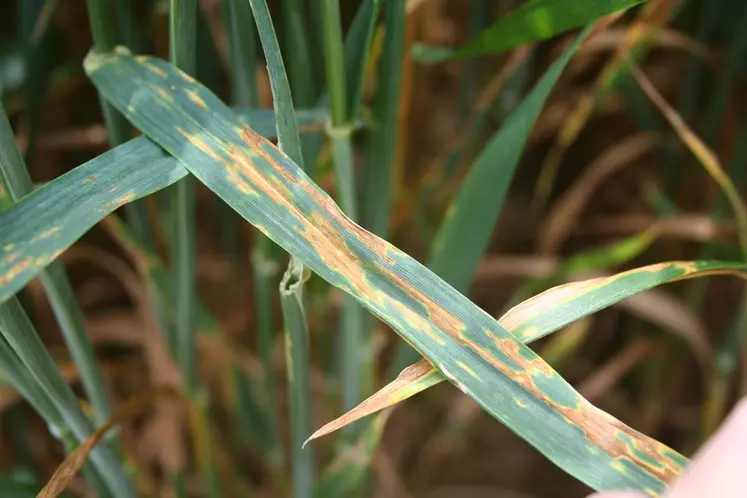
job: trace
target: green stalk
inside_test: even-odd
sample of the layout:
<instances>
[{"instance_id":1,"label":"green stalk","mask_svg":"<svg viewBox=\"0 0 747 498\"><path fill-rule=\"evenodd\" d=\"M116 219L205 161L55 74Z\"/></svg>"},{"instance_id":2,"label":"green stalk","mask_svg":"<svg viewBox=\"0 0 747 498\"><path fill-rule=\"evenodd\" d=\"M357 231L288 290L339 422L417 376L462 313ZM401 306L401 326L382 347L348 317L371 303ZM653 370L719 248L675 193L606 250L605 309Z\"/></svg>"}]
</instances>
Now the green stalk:
<instances>
[{"instance_id":1,"label":"green stalk","mask_svg":"<svg viewBox=\"0 0 747 498\"><path fill-rule=\"evenodd\" d=\"M273 314L273 300L277 276L280 263L277 256L278 252L272 241L263 235L257 233L252 255L253 280L255 300L255 308L257 312L256 328L257 332L257 344L260 360L262 387L261 397L263 401L265 417L267 422L269 460L272 468L277 471L283 465L283 454L278 431L277 394L277 382L272 354L275 335L275 326Z\"/></svg>"},{"instance_id":2,"label":"green stalk","mask_svg":"<svg viewBox=\"0 0 747 498\"><path fill-rule=\"evenodd\" d=\"M283 0L281 4L285 43L284 59L288 64L288 78L295 106L300 108L313 107L316 103L316 99L318 95L318 76L315 72L316 65L312 61L311 46L313 23L306 20L307 13L302 4L301 0ZM311 175L316 162L316 158L323 144L323 133L305 135L300 137L306 172ZM272 287L272 292L275 292L275 283Z\"/></svg>"},{"instance_id":3,"label":"green stalk","mask_svg":"<svg viewBox=\"0 0 747 498\"><path fill-rule=\"evenodd\" d=\"M288 76L295 104L302 107L312 105L316 92L309 48L309 38L304 20L304 12L300 0L282 0L282 17L284 21L284 30L288 68Z\"/></svg>"},{"instance_id":4,"label":"green stalk","mask_svg":"<svg viewBox=\"0 0 747 498\"><path fill-rule=\"evenodd\" d=\"M257 343L260 361L262 383L261 398L263 402L264 413L267 424L269 460L271 469L277 473L283 465L283 454L278 432L277 389L277 382L272 354L275 337L275 326L273 312L273 306L278 274L282 264L279 259L280 252L271 240L257 232L253 245L252 256L253 283L257 316L256 326L257 334ZM274 68L278 58L282 64L277 41L266 5L251 3L251 8L249 14L254 16L255 26L258 32L265 51L278 51L273 56L267 55L265 59L274 61L270 68L274 76ZM288 89L286 98L290 98L290 89ZM281 90L272 89L274 94ZM280 124L275 125L280 129Z\"/></svg>"},{"instance_id":5,"label":"green stalk","mask_svg":"<svg viewBox=\"0 0 747 498\"><path fill-rule=\"evenodd\" d=\"M685 122L690 122L696 112L705 77L708 70L707 64L699 57L691 55L687 72L683 80L683 85L677 108L678 113ZM722 7L721 0L713 0L702 3L698 17L699 23L696 32L696 40L706 46L710 43L716 32L718 25L718 14ZM676 141L671 144L666 151L666 157L667 161L665 179L666 192L671 198L675 198L679 187L682 174L682 160L684 148L680 142Z\"/></svg>"},{"instance_id":6,"label":"green stalk","mask_svg":"<svg viewBox=\"0 0 747 498\"><path fill-rule=\"evenodd\" d=\"M258 337L258 347L262 374L260 391L264 396L265 405L261 411L254 401L253 387L245 373L236 368L232 371L233 384L236 392L239 415L236 419L238 433L248 433L256 439L272 472L277 474L284 463L277 428L276 380L272 360L272 349L274 332L272 299L279 266L276 248L268 238L260 234L256 237L252 254L252 262L256 317L255 329ZM228 0L227 5L228 27L232 61L233 100L235 105L247 108L256 108L259 100L255 72L255 64L257 60L256 27L250 5L244 0ZM243 220L237 217L235 212L218 199L220 204L235 219L234 228L243 225Z\"/></svg>"},{"instance_id":7,"label":"green stalk","mask_svg":"<svg viewBox=\"0 0 747 498\"><path fill-rule=\"evenodd\" d=\"M302 168L305 168L298 123L291 93L291 89L277 37L266 0L249 0L267 65L272 93L278 139L278 144L286 154ZM259 235L254 255L255 286L258 300L257 306L265 309L267 313L261 317L264 321L260 325L260 353L262 357L267 400L271 402L270 415L275 414L275 379L273 371L272 354L273 330L271 312L272 299L269 290L271 283L274 279L278 262L274 244L263 235ZM293 461L293 483L308 482L308 467L314 468L310 449L303 457ZM300 358L305 350L298 350L291 360L300 361L300 365L286 363L290 379L292 371L309 374L309 347L305 348L306 359ZM302 407L295 404L291 408L291 418L303 417L297 412L311 414L311 405ZM275 418L271 417L273 441L277 444L278 439ZM302 272L291 259L288 271L296 270ZM294 485L294 493L298 496L306 491ZM294 290L300 294L302 290L302 282L298 282ZM295 457L300 450L294 441L292 450ZM293 318L303 317L303 313L299 311ZM282 458L278 445L278 462Z\"/></svg>"},{"instance_id":8,"label":"green stalk","mask_svg":"<svg viewBox=\"0 0 747 498\"><path fill-rule=\"evenodd\" d=\"M0 370L7 376L11 383L29 403L36 412L43 418L49 429L51 434L61 441L71 436L71 432L66 426L59 411L42 390L5 339L0 336Z\"/></svg>"},{"instance_id":9,"label":"green stalk","mask_svg":"<svg viewBox=\"0 0 747 498\"><path fill-rule=\"evenodd\" d=\"M196 236L195 232L196 202L195 194L196 180L192 175L187 175L171 188L172 213L176 216L171 250L175 284L174 305L176 320L174 354L181 369L185 388L193 403L195 422L207 426L209 400L206 393L199 392L196 337ZM171 64L188 74L194 75L196 71L198 0L170 0L169 33L169 54ZM217 481L217 464L214 447L202 444L204 451L200 458L199 470L203 483L203 492L206 496L217 498L220 494ZM205 437L199 426L195 425L197 439ZM178 483L180 477L172 476Z\"/></svg>"},{"instance_id":10,"label":"green stalk","mask_svg":"<svg viewBox=\"0 0 747 498\"><path fill-rule=\"evenodd\" d=\"M39 274L62 332L67 346L78 369L84 389L93 406L97 424L103 424L111 418L111 409L106 389L96 360L94 348L85 328L83 313L75 300L73 288L60 262L53 262ZM0 106L0 175L8 191L11 202L15 203L33 190L33 184L14 138L14 134L5 111Z\"/></svg>"},{"instance_id":11,"label":"green stalk","mask_svg":"<svg viewBox=\"0 0 747 498\"><path fill-rule=\"evenodd\" d=\"M116 44L115 27L113 23L114 16L108 0L86 0L87 4L94 45L94 49L99 52L107 52L112 50ZM99 96L100 103L111 147L118 146L131 138L131 128L125 119L104 99ZM126 204L124 209L133 232L149 248L153 248L153 241L151 237L145 200L141 200Z\"/></svg>"},{"instance_id":12,"label":"green stalk","mask_svg":"<svg viewBox=\"0 0 747 498\"><path fill-rule=\"evenodd\" d=\"M46 349L37 332L17 299L15 296L0 306L0 333L19 357L24 366L53 405L59 410L64 426L68 427L79 441L83 441L92 434L93 430L90 422L84 414L72 390L61 374L54 361ZM106 446L98 445L91 453L91 460L97 468L113 496L117 498L129 498L135 495L130 482L119 463ZM42 408L48 416L52 414L47 406Z\"/></svg>"},{"instance_id":13,"label":"green stalk","mask_svg":"<svg viewBox=\"0 0 747 498\"><path fill-rule=\"evenodd\" d=\"M468 117L477 96L480 71L480 60L475 58L471 58L464 61L460 77L459 94L459 116L460 120L464 120ZM475 0L469 3L469 16L468 20L469 40L475 39L491 21L491 9L495 4L489 0Z\"/></svg>"},{"instance_id":14,"label":"green stalk","mask_svg":"<svg viewBox=\"0 0 747 498\"><path fill-rule=\"evenodd\" d=\"M326 78L330 106L331 120L327 131L332 145L332 157L335 169L335 179L336 197L344 213L353 220L357 219L357 214L351 138L353 125L348 114L348 107L343 43L339 4L338 0L321 0ZM346 295L343 300L341 327L342 371L341 376L343 380L342 408L346 411L356 406L362 399L362 391L368 392L373 381L373 367L369 344L364 338L365 322L365 311L350 297Z\"/></svg>"},{"instance_id":15,"label":"green stalk","mask_svg":"<svg viewBox=\"0 0 747 498\"><path fill-rule=\"evenodd\" d=\"M185 387L190 395L194 394L197 387L197 377L194 303L196 294L195 253L195 179L188 175L172 187L172 201L176 215L172 259L175 272L176 349L174 352L183 374ZM197 0L170 0L170 60L173 65L190 74L195 71Z\"/></svg>"},{"instance_id":16,"label":"green stalk","mask_svg":"<svg viewBox=\"0 0 747 498\"><path fill-rule=\"evenodd\" d=\"M304 441L312 433L310 372L309 333L304 311L303 294L304 282L310 277L310 273L296 258L292 258L280 284L280 292L285 332L285 349L288 380L289 386L288 390L291 424L291 448L294 498L312 498L315 494L315 476L313 447L304 447Z\"/></svg>"},{"instance_id":17,"label":"green stalk","mask_svg":"<svg viewBox=\"0 0 747 498\"><path fill-rule=\"evenodd\" d=\"M79 442L66 426L59 411L42 390L5 339L0 335L0 369L9 379L13 386L44 420L51 434L62 443L67 453L73 451ZM111 495L100 475L91 465L87 464L83 470L86 480L94 489L98 496L106 497Z\"/></svg>"},{"instance_id":18,"label":"green stalk","mask_svg":"<svg viewBox=\"0 0 747 498\"><path fill-rule=\"evenodd\" d=\"M371 133L367 150L365 176L366 192L362 218L367 229L385 239L388 235L392 198L392 186L397 147L398 125L398 116L401 94L406 14L404 3L396 0L389 0L385 10L386 35L378 74L379 84L375 98L373 112L374 127Z\"/></svg>"},{"instance_id":19,"label":"green stalk","mask_svg":"<svg viewBox=\"0 0 747 498\"><path fill-rule=\"evenodd\" d=\"M343 47L344 66L347 72L346 84L347 92L347 114L350 120L355 120L359 113L363 98L366 76L366 71L369 59L371 45L376 25L382 5L385 0L364 0L354 18Z\"/></svg>"},{"instance_id":20,"label":"green stalk","mask_svg":"<svg viewBox=\"0 0 747 498\"><path fill-rule=\"evenodd\" d=\"M257 60L256 31L251 9L246 0L227 0L226 5L227 20L232 66L232 80L233 102L235 106L250 108L256 108L259 100L256 81L255 64Z\"/></svg>"}]
</instances>

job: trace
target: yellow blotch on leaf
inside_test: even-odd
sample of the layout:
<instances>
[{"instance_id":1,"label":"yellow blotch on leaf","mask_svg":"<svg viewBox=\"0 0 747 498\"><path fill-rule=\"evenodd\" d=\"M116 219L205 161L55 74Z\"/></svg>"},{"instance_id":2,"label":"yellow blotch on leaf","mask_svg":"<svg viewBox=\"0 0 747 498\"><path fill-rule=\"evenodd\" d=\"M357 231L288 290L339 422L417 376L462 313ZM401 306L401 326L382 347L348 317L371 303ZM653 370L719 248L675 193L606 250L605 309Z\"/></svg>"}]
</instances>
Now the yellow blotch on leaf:
<instances>
[{"instance_id":1,"label":"yellow blotch on leaf","mask_svg":"<svg viewBox=\"0 0 747 498\"><path fill-rule=\"evenodd\" d=\"M197 92L192 90L186 89L185 91L190 101L205 111L208 107L207 105Z\"/></svg>"},{"instance_id":2,"label":"yellow blotch on leaf","mask_svg":"<svg viewBox=\"0 0 747 498\"><path fill-rule=\"evenodd\" d=\"M465 363L461 361L457 361L457 365L471 376L474 378L479 380L479 376Z\"/></svg>"}]
</instances>

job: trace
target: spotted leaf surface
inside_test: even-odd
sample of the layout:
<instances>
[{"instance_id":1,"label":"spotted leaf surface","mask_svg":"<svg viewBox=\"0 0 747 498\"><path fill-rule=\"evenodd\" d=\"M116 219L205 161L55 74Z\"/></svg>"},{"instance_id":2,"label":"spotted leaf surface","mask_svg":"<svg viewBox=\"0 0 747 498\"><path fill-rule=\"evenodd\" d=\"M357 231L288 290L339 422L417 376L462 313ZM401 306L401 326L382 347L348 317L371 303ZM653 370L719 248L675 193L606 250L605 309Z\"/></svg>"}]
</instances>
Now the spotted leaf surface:
<instances>
[{"instance_id":1,"label":"spotted leaf surface","mask_svg":"<svg viewBox=\"0 0 747 498\"><path fill-rule=\"evenodd\" d=\"M0 182L0 304L19 290L98 222L121 206L169 186L186 175L187 171L179 162L147 138L138 137L109 151L59 177L33 192L11 207L4 206L5 191ZM252 110L240 113L244 119L265 137L272 138L276 136L273 110ZM327 115L326 110L308 110L298 112L302 130L314 131L322 126Z\"/></svg>"},{"instance_id":2,"label":"spotted leaf surface","mask_svg":"<svg viewBox=\"0 0 747 498\"><path fill-rule=\"evenodd\" d=\"M734 275L747 279L747 265L740 263L704 262L679 262L659 264L640 268L609 277L605 277L570 283L552 288L515 306L499 319L499 323L524 343L530 343L556 331L578 320L656 286L679 280L711 275ZM443 375L426 360L422 360L402 370L398 377L350 411L326 424L314 433L310 439L315 439L331 433L362 418L394 405L446 380Z\"/></svg>"},{"instance_id":3,"label":"spotted leaf surface","mask_svg":"<svg viewBox=\"0 0 747 498\"><path fill-rule=\"evenodd\" d=\"M87 72L101 93L141 131L179 160L193 174L257 228L331 284L350 294L420 352L448 379L490 413L566 471L596 489L637 488L654 495L681 473L686 460L673 450L636 431L590 404L547 364L491 317L413 258L350 221L327 194L274 145L257 134L250 126L203 86L160 59L132 56L121 50L114 53L90 55L85 62Z\"/></svg>"}]
</instances>

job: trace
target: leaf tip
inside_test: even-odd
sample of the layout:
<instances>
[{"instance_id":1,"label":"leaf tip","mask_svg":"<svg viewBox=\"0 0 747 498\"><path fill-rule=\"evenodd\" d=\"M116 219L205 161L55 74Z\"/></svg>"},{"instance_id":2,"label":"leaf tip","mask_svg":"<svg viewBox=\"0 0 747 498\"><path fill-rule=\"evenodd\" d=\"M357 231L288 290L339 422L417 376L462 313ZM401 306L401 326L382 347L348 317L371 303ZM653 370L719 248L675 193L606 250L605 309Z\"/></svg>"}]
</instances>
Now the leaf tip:
<instances>
[{"instance_id":1,"label":"leaf tip","mask_svg":"<svg viewBox=\"0 0 747 498\"><path fill-rule=\"evenodd\" d=\"M100 52L93 49L86 56L83 63L84 69L87 74L91 74L115 57L123 55L126 56L132 55L130 51L126 46L116 46L111 52Z\"/></svg>"}]
</instances>

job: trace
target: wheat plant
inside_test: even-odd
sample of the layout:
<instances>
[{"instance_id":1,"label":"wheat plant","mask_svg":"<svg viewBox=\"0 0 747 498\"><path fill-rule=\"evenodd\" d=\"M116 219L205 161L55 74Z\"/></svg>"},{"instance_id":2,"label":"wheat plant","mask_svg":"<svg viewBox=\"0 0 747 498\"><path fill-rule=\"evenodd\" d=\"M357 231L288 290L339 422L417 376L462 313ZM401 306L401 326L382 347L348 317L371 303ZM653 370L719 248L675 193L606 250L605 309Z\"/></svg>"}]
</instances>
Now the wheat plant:
<instances>
[{"instance_id":1,"label":"wheat plant","mask_svg":"<svg viewBox=\"0 0 747 498\"><path fill-rule=\"evenodd\" d=\"M699 320L713 275L747 277L745 207L739 191L745 158L743 125L729 137L739 143L725 168L713 137L719 122L735 123L717 89L702 131L690 127L714 58L708 48L718 25L728 43L722 78L737 80L746 39L725 12L747 8L707 1L627 0L495 2L476 0L459 5L433 0L360 0L86 1L92 45L69 73L53 73L43 56L75 7L62 2L23 0L16 3L24 27L21 34L22 83L12 80L8 56L1 67L0 158L0 373L9 397L4 422L20 439L40 432L22 424L17 411L30 407L42 420L45 440L61 445L29 464L30 440L11 444L15 469L0 475L2 496L81 496L89 489L100 497L169 496L291 496L295 497L404 496L423 490L429 467L481 430L470 423L483 417L512 431L530 451L589 490L635 489L656 497L686 469L690 452L714 430L745 383L736 367L745 361L744 309L738 296L725 334L710 335ZM43 96L73 79L100 103L103 152L41 184L31 182L45 153ZM590 197L614 173L648 154L667 167L664 182L649 182L646 198L655 222L614 233L601 245L567 244ZM446 381L454 386L459 406L470 406L422 442L414 471L392 464L385 437L401 423L391 408ZM588 122L610 111L604 103L623 94L638 131L576 175L564 172ZM614 307L631 314L617 335L614 357L578 386L568 365L588 363L584 347L602 344L592 332L596 313ZM104 303L112 284L86 295L74 278L77 258L106 269L126 292L129 314L97 322L83 297ZM519 225L536 228L537 249L508 263L495 254L495 241L517 235L501 226L517 186L528 175L534 197L518 215ZM697 374L701 414L687 422L696 436L658 441L668 420L666 390L691 378L684 364ZM645 64L650 52L683 51L693 79L686 81L678 103L670 104ZM686 155L699 182L708 182L718 201L708 205L699 232L682 211L675 170ZM630 426L591 402L627 375L647 414ZM407 113L419 104L435 122L451 104L452 140L432 152L415 138L424 131ZM490 269L522 277L508 298L486 302L475 289ZM445 66L458 69L465 79L456 90L417 87L418 74ZM438 22L467 27L467 42L447 44L426 33ZM55 346L43 309L49 303L66 347ZM417 424L435 423L439 409L426 403L415 410ZM537 144L558 103L562 119L549 127L550 151ZM105 344L115 335L130 363L111 366L117 354ZM682 299L656 287L688 279ZM524 170L530 152L545 151L539 168ZM58 469L39 473L41 457ZM690 236L685 252L671 239ZM731 295L745 292L724 278ZM424 169L418 157L437 157ZM502 466L500 452L490 465Z\"/></svg>"}]
</instances>

